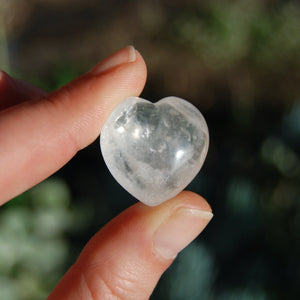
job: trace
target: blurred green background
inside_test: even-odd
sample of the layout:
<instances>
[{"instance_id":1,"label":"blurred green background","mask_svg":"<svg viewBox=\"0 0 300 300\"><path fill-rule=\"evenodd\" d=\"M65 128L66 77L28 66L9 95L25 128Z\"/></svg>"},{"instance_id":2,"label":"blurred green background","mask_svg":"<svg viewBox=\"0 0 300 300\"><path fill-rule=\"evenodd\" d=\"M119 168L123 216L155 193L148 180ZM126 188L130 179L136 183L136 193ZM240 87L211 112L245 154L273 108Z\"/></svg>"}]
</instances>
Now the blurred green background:
<instances>
[{"instance_id":1,"label":"blurred green background","mask_svg":"<svg viewBox=\"0 0 300 300\"><path fill-rule=\"evenodd\" d=\"M188 188L204 196L212 206L215 217L200 237L182 252L160 281L151 299L191 300L206 299L300 299L300 59L300 5L298 1L268 0L214 1L76 0L0 0L0 68L12 75L38 85L49 91L58 87L87 70L105 56L126 45L133 44L143 55L148 67L148 79L142 97L155 101L166 96L173 95L187 99L199 108L206 118L210 132L210 147L206 161L201 171ZM44 299L75 259L86 242L104 224L136 201L117 184L107 170L100 153L98 141L81 151L64 167L50 178L2 207L0 211L0 300Z\"/></svg>"}]
</instances>

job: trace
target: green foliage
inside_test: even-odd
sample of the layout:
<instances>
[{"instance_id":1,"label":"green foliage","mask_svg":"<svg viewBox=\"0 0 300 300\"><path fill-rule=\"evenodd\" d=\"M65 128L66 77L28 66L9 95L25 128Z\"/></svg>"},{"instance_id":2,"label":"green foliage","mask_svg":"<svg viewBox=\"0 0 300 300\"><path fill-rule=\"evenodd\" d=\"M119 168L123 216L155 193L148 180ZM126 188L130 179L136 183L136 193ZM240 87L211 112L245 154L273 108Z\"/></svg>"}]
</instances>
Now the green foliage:
<instances>
[{"instance_id":1,"label":"green foliage","mask_svg":"<svg viewBox=\"0 0 300 300\"><path fill-rule=\"evenodd\" d=\"M248 59L257 64L270 67L274 66L274 62L281 63L290 62L291 58L294 64L300 64L300 58L298 54L300 49L300 40L298 32L300 25L300 7L294 3L289 3L285 4L281 7L273 7L273 9L267 6L261 1L256 1L244 0L242 1L219 1L199 2L199 6L193 7L188 6L182 11L177 12L177 15L173 16L173 39L174 43L184 44L186 48L191 50L210 66L218 69L231 66Z\"/></svg>"},{"instance_id":2,"label":"green foliage","mask_svg":"<svg viewBox=\"0 0 300 300\"><path fill-rule=\"evenodd\" d=\"M75 207L71 208L70 205L71 198L69 189L65 182L57 178L52 178L38 185L22 195L2 208L0 214L0 299L10 300L23 299L45 299L53 287L62 275L65 269L69 254L69 243L67 239L67 232L76 230L79 227L84 227L86 220L82 215L83 211Z\"/></svg>"}]
</instances>

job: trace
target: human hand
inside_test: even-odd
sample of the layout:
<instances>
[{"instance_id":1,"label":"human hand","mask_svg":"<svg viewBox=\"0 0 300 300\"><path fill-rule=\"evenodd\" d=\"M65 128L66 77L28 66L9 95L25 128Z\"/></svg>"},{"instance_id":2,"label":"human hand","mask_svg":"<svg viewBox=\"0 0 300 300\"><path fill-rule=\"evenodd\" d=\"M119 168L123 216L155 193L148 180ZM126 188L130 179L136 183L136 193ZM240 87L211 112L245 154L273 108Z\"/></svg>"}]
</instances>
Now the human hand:
<instances>
[{"instance_id":1,"label":"human hand","mask_svg":"<svg viewBox=\"0 0 300 300\"><path fill-rule=\"evenodd\" d=\"M95 66L92 70L52 93L47 93L35 87L10 77L4 73L0 73L0 205L51 175L75 155L77 151L87 146L98 136L102 126L111 112L118 103L128 96L138 96L142 90L146 79L146 67L141 55L130 46L115 53ZM183 192L174 198L156 207L148 207L140 203L133 205L110 222L90 240L75 263L61 280L48 299L148 299L161 275L172 262L176 255L202 231L212 217L211 209L204 199L192 192Z\"/></svg>"}]
</instances>

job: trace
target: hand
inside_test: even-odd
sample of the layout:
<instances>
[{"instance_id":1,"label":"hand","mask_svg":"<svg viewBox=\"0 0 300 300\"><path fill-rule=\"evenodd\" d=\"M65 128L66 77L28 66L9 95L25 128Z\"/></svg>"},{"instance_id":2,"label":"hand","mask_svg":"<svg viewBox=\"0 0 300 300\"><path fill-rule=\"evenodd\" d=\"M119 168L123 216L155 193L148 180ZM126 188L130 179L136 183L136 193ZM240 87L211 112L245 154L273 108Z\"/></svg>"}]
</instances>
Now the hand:
<instances>
[{"instance_id":1,"label":"hand","mask_svg":"<svg viewBox=\"0 0 300 300\"><path fill-rule=\"evenodd\" d=\"M92 70L52 93L47 93L35 87L10 77L5 72L0 72L0 196L0 205L51 175L74 156L76 152L90 144L99 134L103 124L115 106L126 97L139 95L143 88L146 78L146 67L141 55L131 47L126 47L107 58L95 66ZM147 207L139 202L126 210L101 229L89 242L78 259L51 294L48 299L148 299L161 275L171 263L178 253L202 231L212 217L211 209L204 199L192 192L183 192L174 198L156 207Z\"/></svg>"}]
</instances>

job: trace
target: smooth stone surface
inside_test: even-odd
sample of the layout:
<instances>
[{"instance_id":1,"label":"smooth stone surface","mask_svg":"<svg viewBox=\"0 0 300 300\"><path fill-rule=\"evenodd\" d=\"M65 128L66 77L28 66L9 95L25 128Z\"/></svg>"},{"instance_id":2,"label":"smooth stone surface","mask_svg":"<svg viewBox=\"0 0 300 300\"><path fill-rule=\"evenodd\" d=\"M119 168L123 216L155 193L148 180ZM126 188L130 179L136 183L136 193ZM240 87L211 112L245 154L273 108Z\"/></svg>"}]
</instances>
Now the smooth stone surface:
<instances>
[{"instance_id":1,"label":"smooth stone surface","mask_svg":"<svg viewBox=\"0 0 300 300\"><path fill-rule=\"evenodd\" d=\"M146 100L136 97L129 97L117 106L104 125L101 132L100 143L103 156L109 170L116 180L130 193L140 201L150 206L155 206L175 196L187 186L199 171L206 157L209 141L208 129L204 118L197 108L185 100L175 97L167 97L154 104Z\"/></svg>"}]
</instances>

